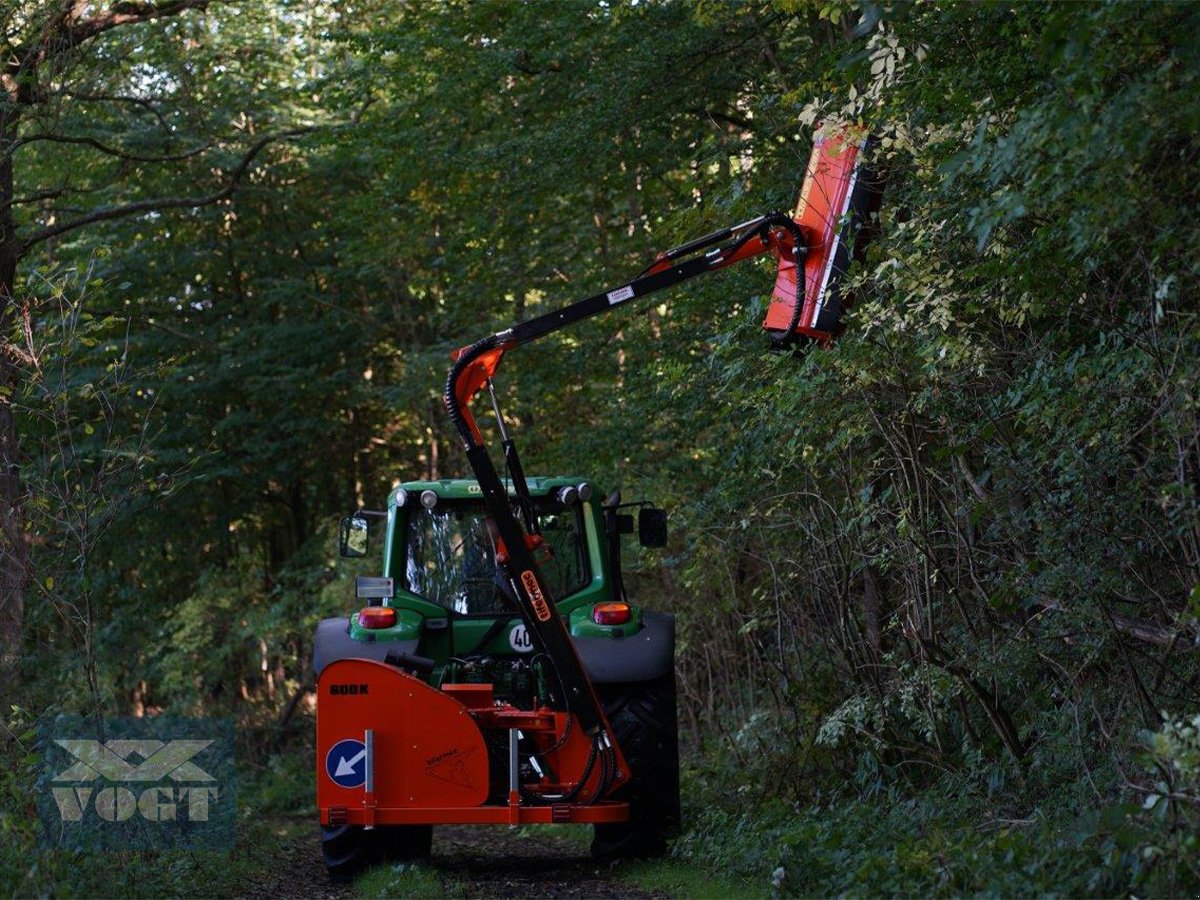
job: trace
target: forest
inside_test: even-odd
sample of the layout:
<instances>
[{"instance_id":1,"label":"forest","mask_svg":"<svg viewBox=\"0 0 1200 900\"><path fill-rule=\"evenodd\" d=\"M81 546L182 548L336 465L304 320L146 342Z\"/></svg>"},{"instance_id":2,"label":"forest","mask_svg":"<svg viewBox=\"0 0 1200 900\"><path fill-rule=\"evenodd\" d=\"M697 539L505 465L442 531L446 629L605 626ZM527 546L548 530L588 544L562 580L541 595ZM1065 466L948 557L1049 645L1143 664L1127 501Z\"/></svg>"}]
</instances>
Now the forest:
<instances>
[{"instance_id":1,"label":"forest","mask_svg":"<svg viewBox=\"0 0 1200 900\"><path fill-rule=\"evenodd\" d=\"M470 475L441 399L452 349L630 278L661 250L769 210L793 208L817 127L828 122L861 124L875 137L871 162L887 179L871 245L847 277L854 304L835 343L772 354L760 327L775 275L770 260L739 266L533 344L508 363L501 391L530 475L575 474L670 510L668 546L627 551L629 595L677 617L676 675L683 767L682 826L666 860L628 875L659 896L996 895L1171 896L1200 889L1200 132L1200 6L1191 3L915 2L908 0L348 0L3 0L0 24L0 892L14 896L243 896L261 888L315 826L313 629L356 608L354 580L380 563L338 558L338 517L383 504L399 482ZM228 719L237 735L237 844L232 851L94 853L47 848L34 807L43 761L39 721L166 716ZM498 895L401 866L355 884L359 895Z\"/></svg>"}]
</instances>

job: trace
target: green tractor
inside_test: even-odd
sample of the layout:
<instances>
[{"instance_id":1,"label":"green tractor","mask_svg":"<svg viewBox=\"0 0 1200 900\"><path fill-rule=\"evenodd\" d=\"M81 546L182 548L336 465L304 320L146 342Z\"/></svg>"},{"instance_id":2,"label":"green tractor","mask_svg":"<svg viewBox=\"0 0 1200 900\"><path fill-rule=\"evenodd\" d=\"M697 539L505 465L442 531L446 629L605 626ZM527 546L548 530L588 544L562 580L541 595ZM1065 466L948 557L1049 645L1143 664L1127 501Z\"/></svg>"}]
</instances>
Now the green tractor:
<instances>
[{"instance_id":1,"label":"green tractor","mask_svg":"<svg viewBox=\"0 0 1200 900\"><path fill-rule=\"evenodd\" d=\"M493 685L494 699L527 710L555 692L555 672L527 629L504 582L497 574L495 530L475 480L408 482L391 492L386 512L360 512L341 521L340 552L345 557L364 557L368 551L369 517L383 518L382 575L356 579L362 611L319 623L313 664L319 677L336 660L367 659L398 664L439 690L452 685ZM660 855L679 820L679 766L674 669L674 616L649 610L627 598L622 577L621 537L636 530L642 546L663 547L667 538L665 512L646 503L622 504L618 493L602 502L590 482L576 477L527 478L532 511L544 542L539 551L539 567L629 766L632 777L608 798L630 804L628 821L595 824L591 851L598 858ZM374 858L419 858L429 853L432 825L363 826L344 822L323 827L324 857L332 876L349 875ZM538 767L538 757L522 753L521 766ZM539 773L525 771L520 778L533 781Z\"/></svg>"}]
</instances>

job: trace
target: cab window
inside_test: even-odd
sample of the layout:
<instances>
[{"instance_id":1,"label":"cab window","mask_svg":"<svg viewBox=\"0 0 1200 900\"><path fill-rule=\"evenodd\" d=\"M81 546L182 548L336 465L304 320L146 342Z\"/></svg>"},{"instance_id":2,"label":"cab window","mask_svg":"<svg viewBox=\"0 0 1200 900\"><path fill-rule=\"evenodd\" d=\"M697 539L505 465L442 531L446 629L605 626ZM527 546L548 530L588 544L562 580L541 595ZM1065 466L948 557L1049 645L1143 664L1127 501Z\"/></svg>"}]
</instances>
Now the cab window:
<instances>
[{"instance_id":1,"label":"cab window","mask_svg":"<svg viewBox=\"0 0 1200 900\"><path fill-rule=\"evenodd\" d=\"M431 510L422 508L411 511L408 522L405 579L408 591L462 615L492 615L516 611L507 595L510 589L500 583L496 569L494 529L483 503L443 503ZM590 579L582 510L580 506L566 507L547 501L535 502L535 513L551 557L539 567L554 600L561 600L586 586Z\"/></svg>"}]
</instances>

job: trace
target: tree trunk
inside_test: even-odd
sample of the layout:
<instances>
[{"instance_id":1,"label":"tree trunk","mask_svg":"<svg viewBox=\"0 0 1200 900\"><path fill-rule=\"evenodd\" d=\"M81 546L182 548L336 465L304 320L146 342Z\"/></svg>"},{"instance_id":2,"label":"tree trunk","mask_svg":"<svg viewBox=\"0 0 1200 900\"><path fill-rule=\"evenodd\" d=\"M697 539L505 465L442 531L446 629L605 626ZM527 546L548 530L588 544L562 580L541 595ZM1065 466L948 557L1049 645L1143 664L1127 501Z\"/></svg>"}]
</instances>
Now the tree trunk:
<instances>
[{"instance_id":1,"label":"tree trunk","mask_svg":"<svg viewBox=\"0 0 1200 900\"><path fill-rule=\"evenodd\" d=\"M7 669L19 657L24 613L24 600L28 570L28 545L25 534L21 476L18 461L19 447L11 398L17 387L18 371L12 359L0 359L0 669ZM0 317L0 324L7 330L11 322L11 295L1 295L6 309Z\"/></svg>"},{"instance_id":2,"label":"tree trunk","mask_svg":"<svg viewBox=\"0 0 1200 900\"><path fill-rule=\"evenodd\" d=\"M9 97L0 97L0 104L10 105L8 109L0 108L0 174L0 670L9 670L20 655L29 550L25 528L22 482L19 463L19 443L12 402L19 386L20 372L10 344L17 321L16 277L21 245L15 232L12 202L15 198L12 157L6 152L16 137L16 117Z\"/></svg>"}]
</instances>

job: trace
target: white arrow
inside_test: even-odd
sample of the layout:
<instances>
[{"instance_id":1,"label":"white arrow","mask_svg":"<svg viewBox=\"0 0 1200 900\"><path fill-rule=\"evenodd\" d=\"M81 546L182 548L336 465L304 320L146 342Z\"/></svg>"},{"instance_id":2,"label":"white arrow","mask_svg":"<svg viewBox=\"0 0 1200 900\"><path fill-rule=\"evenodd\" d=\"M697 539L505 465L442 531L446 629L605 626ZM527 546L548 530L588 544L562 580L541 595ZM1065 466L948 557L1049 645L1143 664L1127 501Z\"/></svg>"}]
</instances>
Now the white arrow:
<instances>
[{"instance_id":1,"label":"white arrow","mask_svg":"<svg viewBox=\"0 0 1200 900\"><path fill-rule=\"evenodd\" d=\"M339 761L334 774L334 778L340 778L345 776L354 774L354 769L358 763L365 759L367 750L364 748L351 758L343 757Z\"/></svg>"}]
</instances>

